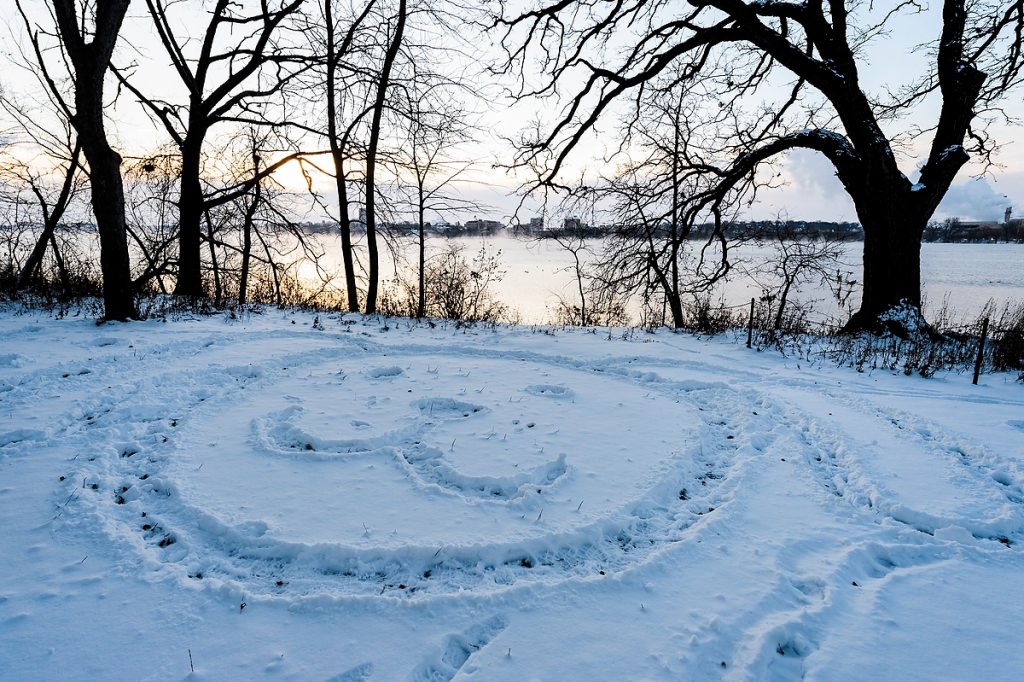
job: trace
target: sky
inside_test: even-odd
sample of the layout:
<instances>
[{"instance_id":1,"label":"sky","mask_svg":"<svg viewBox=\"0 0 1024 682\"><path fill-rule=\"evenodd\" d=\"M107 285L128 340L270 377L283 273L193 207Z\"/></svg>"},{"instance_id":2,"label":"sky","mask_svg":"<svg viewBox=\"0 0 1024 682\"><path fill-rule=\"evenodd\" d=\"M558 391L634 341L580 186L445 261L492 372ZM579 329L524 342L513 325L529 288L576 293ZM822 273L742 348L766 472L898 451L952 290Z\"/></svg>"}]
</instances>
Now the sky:
<instances>
[{"instance_id":1,"label":"sky","mask_svg":"<svg viewBox=\"0 0 1024 682\"><path fill-rule=\"evenodd\" d=\"M781 215L796 219L856 221L855 210L829 163L818 154L797 152L788 156L779 166L786 186L760 193L758 201L747 209L745 217L752 219L772 219ZM972 164L965 168L936 213L935 219L957 216L967 220L1001 220L1008 205L1018 217L1024 213L1024 157L1021 126L996 131L1002 149L995 159L1001 166L986 169ZM510 161L510 151L501 140L503 136L514 136L531 114L549 115L553 110L547 105L525 103L514 107L495 97L481 119L483 140L467 151L465 156L480 159L481 170L476 174L483 182L477 186L463 186L467 196L484 205L485 217L511 218L521 199L513 194L519 181L493 167ZM925 56L914 48L936 32L935 11L921 16L903 17L894 24L892 33L876 42L864 61L863 82L873 90L912 78ZM124 154L142 153L165 139L143 115L137 106L128 103L118 109L116 133ZM135 3L132 10L126 35L135 49L122 51L121 60L144 59L154 37L146 25L143 4ZM576 167L593 166L604 149L592 144L576 153L571 161ZM26 81L11 70L4 69L0 84L13 91L26 87ZM545 210L538 199L528 199L518 217L522 221ZM17 18L9 1L0 8L0 22L8 23ZM167 59L156 48L148 53L148 60L159 65ZM284 180L297 189L302 186L301 176L294 172ZM148 86L160 83L159 68L146 77ZM904 163L907 175L913 177L914 159ZM1016 112L1024 116L1024 107L1015 104ZM477 43L484 46L489 39L482 35ZM445 216L450 220L464 220L466 216Z\"/></svg>"},{"instance_id":2,"label":"sky","mask_svg":"<svg viewBox=\"0 0 1024 682\"><path fill-rule=\"evenodd\" d=\"M794 219L813 217L844 221L857 221L852 201L837 178L831 164L820 155L812 152L797 152L790 155L783 164L783 170L790 183L785 188L763 192L751 212L756 219L770 219L779 214L787 214ZM964 169L941 203L934 216L935 221L957 216L967 220L1002 221L1007 207L1012 205L1014 217L1021 217L1024 212L1024 169L1007 154L1006 169L994 169L987 173L977 174L981 169ZM1020 144L1010 146L1020 153Z\"/></svg>"}]
</instances>

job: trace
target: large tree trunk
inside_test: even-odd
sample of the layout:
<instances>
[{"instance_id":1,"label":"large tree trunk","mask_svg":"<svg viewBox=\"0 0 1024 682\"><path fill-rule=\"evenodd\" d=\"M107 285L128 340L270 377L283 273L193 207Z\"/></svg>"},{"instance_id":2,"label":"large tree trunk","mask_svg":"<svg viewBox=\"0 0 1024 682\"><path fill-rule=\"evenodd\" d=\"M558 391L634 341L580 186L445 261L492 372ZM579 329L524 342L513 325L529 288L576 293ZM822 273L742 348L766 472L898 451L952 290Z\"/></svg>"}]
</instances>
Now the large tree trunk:
<instances>
[{"instance_id":1,"label":"large tree trunk","mask_svg":"<svg viewBox=\"0 0 1024 682\"><path fill-rule=\"evenodd\" d=\"M179 213L179 263L177 279L174 293L179 296L194 297L203 297L205 293L202 282L201 263L201 222L204 209L204 198L200 181L201 139L197 142L191 134L182 149L182 165L180 183L180 193L178 205Z\"/></svg>"},{"instance_id":2,"label":"large tree trunk","mask_svg":"<svg viewBox=\"0 0 1024 682\"><path fill-rule=\"evenodd\" d=\"M100 238L100 260L103 279L104 317L109 320L125 321L139 317L134 302L125 219L125 202L122 178L120 172L121 157L107 145L105 137L89 140L87 135L81 135L89 164L92 187L92 204Z\"/></svg>"},{"instance_id":3,"label":"large tree trunk","mask_svg":"<svg viewBox=\"0 0 1024 682\"><path fill-rule=\"evenodd\" d=\"M877 194L854 199L864 232L862 301L859 309L842 329L847 332L880 329L878 318L888 311L903 304L907 304L919 310L922 302L920 268L921 239L931 213L914 209L915 203L909 191L893 192L893 200L886 200Z\"/></svg>"},{"instance_id":4,"label":"large tree trunk","mask_svg":"<svg viewBox=\"0 0 1024 682\"><path fill-rule=\"evenodd\" d=\"M97 5L93 41L86 44L76 14L75 4L69 0L54 0L53 6L62 41L74 71L75 91L75 112L71 121L76 130L90 169L92 205L100 237L100 261L103 280L104 313L105 319L124 321L139 317L135 307L128 248L123 184L120 172L121 157L108 144L104 124L104 80L129 0L113 0Z\"/></svg>"}]
</instances>

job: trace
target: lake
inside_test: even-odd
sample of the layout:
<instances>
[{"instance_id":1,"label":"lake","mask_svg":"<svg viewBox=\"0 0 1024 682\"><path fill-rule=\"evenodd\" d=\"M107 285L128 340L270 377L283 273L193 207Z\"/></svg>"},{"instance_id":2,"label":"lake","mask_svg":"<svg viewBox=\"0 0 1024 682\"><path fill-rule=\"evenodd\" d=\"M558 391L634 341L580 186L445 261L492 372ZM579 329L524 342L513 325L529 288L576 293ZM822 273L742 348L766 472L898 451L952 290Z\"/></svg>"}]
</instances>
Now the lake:
<instances>
[{"instance_id":1,"label":"lake","mask_svg":"<svg viewBox=\"0 0 1024 682\"><path fill-rule=\"evenodd\" d=\"M926 312L933 312L947 301L955 319L974 317L990 298L1000 306L1005 302L1024 301L1024 244L962 244L924 243L922 247L922 277ZM543 323L552 321L560 297L574 302L575 276L571 270L572 256L555 241L522 239L504 236L468 237L451 240L463 247L467 260L482 248L493 254L499 253L505 275L493 288L495 296L518 313L522 323ZM741 305L761 295L762 289L747 276L738 273L717 290L716 301L719 297L727 305ZM816 314L811 319L823 319L841 313L828 291L819 286L804 286L796 294L797 300L813 303ZM743 269L750 269L772 257L773 247L748 244L733 250ZM859 281L862 242L851 242L843 245L842 270ZM340 251L337 238L321 237L321 243L327 253L324 262L329 269L340 273ZM399 248L399 258L415 261L415 245L405 241ZM449 241L436 237L428 239L428 255L440 252ZM382 263L382 279L394 276L394 260L386 253ZM587 258L592 261L601 252L601 240L592 240ZM630 311L635 322L640 308L636 305ZM850 303L856 305L859 295L855 292ZM335 283L343 287L343 280L339 275Z\"/></svg>"}]
</instances>

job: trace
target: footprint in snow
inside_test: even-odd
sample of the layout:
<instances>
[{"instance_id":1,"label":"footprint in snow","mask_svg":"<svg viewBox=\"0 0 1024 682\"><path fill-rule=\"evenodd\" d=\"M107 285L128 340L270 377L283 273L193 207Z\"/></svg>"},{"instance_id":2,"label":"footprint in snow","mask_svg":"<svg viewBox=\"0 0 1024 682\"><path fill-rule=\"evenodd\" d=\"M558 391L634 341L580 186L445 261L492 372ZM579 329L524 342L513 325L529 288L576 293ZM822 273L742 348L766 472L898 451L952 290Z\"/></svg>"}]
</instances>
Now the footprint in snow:
<instances>
[{"instance_id":1,"label":"footprint in snow","mask_svg":"<svg viewBox=\"0 0 1024 682\"><path fill-rule=\"evenodd\" d=\"M433 397L435 398L424 398L417 400L412 403L423 415L452 418L467 417L488 410L482 406L449 398Z\"/></svg>"},{"instance_id":2,"label":"footprint in snow","mask_svg":"<svg viewBox=\"0 0 1024 682\"><path fill-rule=\"evenodd\" d=\"M403 374L404 373L403 369L397 366L392 366L388 367L381 367L369 369L366 374L370 379L389 379Z\"/></svg>"},{"instance_id":3,"label":"footprint in snow","mask_svg":"<svg viewBox=\"0 0 1024 682\"><path fill-rule=\"evenodd\" d=\"M563 385L555 385L539 384L527 386L524 390L528 393L534 395L556 399L570 399L574 397L574 392L569 388Z\"/></svg>"},{"instance_id":4,"label":"footprint in snow","mask_svg":"<svg viewBox=\"0 0 1024 682\"><path fill-rule=\"evenodd\" d=\"M494 616L486 621L476 624L461 633L448 635L441 650L428 657L408 678L409 682L451 681L466 664L473 654L481 650L499 634L508 627L508 621L502 616Z\"/></svg>"},{"instance_id":5,"label":"footprint in snow","mask_svg":"<svg viewBox=\"0 0 1024 682\"><path fill-rule=\"evenodd\" d=\"M365 682L371 678L374 668L373 663L364 663L328 679L326 682Z\"/></svg>"}]
</instances>

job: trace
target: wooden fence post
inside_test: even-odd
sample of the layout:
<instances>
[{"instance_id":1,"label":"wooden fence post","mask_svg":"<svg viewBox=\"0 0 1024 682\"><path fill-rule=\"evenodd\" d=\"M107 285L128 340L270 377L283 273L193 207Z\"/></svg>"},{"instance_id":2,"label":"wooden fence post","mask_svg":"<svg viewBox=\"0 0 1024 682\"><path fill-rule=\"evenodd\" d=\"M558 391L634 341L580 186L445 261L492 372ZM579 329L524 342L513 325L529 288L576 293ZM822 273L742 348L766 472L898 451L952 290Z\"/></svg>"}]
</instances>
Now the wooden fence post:
<instances>
[{"instance_id":1,"label":"wooden fence post","mask_svg":"<svg viewBox=\"0 0 1024 682\"><path fill-rule=\"evenodd\" d=\"M749 350L752 346L752 336L754 320L754 313L755 299L751 298L750 304L750 308L748 324L748 333L746 346Z\"/></svg>"},{"instance_id":2,"label":"wooden fence post","mask_svg":"<svg viewBox=\"0 0 1024 682\"><path fill-rule=\"evenodd\" d=\"M972 384L977 385L983 362L984 349L988 330L989 320L987 317L983 320L983 324L973 376Z\"/></svg>"}]
</instances>

